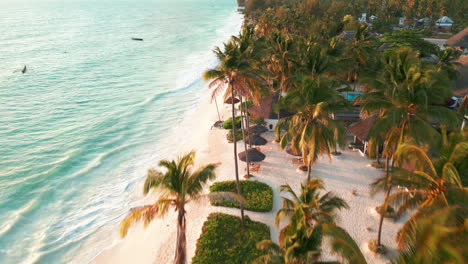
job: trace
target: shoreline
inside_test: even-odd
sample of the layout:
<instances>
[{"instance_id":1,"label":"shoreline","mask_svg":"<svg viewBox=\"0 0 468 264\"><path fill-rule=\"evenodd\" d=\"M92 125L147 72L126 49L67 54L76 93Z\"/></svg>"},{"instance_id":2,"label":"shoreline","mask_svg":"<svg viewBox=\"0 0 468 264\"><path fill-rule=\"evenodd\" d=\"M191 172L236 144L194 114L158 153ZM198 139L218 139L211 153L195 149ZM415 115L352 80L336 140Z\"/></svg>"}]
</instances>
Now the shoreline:
<instances>
[{"instance_id":1,"label":"shoreline","mask_svg":"<svg viewBox=\"0 0 468 264\"><path fill-rule=\"evenodd\" d=\"M127 263L134 260L137 255L137 263L152 263L156 261L162 263L171 262L174 254L175 243L169 241L174 240L176 231L175 220L176 214L171 211L164 217L153 221L146 229L140 224L134 225L125 238L120 240L109 248L105 249L90 262L93 263ZM173 152L166 159L171 159L192 149L196 151L196 167L201 164L222 162L221 166L217 170L217 177L215 181L232 179L234 177L221 177L221 175L229 175L226 170L230 170L229 162L232 158L232 146L226 142L225 129L210 129L214 122L218 119L215 105L210 103L209 89L202 98L196 110L189 114L180 126L191 134L184 143L178 142ZM196 203L187 205L187 242L188 260L193 257L195 250L195 242L201 232L201 227L209 213L205 208ZM157 193L149 194L146 198L142 196L141 189L143 182L137 184L135 197L143 198L137 201L137 205L150 203L156 199ZM222 119L227 119L230 115L230 105L218 105ZM235 214L238 209L222 208L229 212ZM240 172L244 170L245 164L239 163ZM223 101L221 96L217 102ZM243 145L238 141L239 148ZM118 229L114 231L118 233Z\"/></svg>"}]
</instances>

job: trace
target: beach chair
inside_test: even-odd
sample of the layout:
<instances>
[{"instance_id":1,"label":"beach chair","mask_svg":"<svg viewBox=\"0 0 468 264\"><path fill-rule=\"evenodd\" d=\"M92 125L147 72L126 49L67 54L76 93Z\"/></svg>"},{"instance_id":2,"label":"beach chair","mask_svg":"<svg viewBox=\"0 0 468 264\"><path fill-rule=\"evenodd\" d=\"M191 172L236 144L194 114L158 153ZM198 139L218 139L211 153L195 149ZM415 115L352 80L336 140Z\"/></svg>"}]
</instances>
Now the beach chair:
<instances>
[{"instance_id":1,"label":"beach chair","mask_svg":"<svg viewBox=\"0 0 468 264\"><path fill-rule=\"evenodd\" d=\"M257 163L251 163L250 167L250 171L252 172L256 172L258 173L261 167L261 165Z\"/></svg>"},{"instance_id":2,"label":"beach chair","mask_svg":"<svg viewBox=\"0 0 468 264\"><path fill-rule=\"evenodd\" d=\"M293 158L292 160L292 164L296 166L300 166L304 165L303 159L301 158Z\"/></svg>"}]
</instances>

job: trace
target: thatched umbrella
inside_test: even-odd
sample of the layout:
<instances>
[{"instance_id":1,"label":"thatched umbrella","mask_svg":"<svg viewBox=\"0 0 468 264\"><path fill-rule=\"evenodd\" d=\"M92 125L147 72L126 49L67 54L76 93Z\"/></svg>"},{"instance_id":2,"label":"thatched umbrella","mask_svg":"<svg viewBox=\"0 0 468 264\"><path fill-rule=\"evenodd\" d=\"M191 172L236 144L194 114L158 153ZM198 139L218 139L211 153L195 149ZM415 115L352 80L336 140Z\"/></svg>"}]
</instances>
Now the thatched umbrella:
<instances>
[{"instance_id":1,"label":"thatched umbrella","mask_svg":"<svg viewBox=\"0 0 468 264\"><path fill-rule=\"evenodd\" d=\"M291 155L296 156L302 156L302 153L299 151L297 152L293 150L291 144L288 144L285 149L286 152Z\"/></svg>"},{"instance_id":2,"label":"thatched umbrella","mask_svg":"<svg viewBox=\"0 0 468 264\"><path fill-rule=\"evenodd\" d=\"M252 145L263 145L267 144L268 141L264 138L258 135L254 135L256 134L250 136L245 139L245 142Z\"/></svg>"},{"instance_id":3,"label":"thatched umbrella","mask_svg":"<svg viewBox=\"0 0 468 264\"><path fill-rule=\"evenodd\" d=\"M252 148L247 150L249 161L250 162L258 162L264 160L266 156L255 148ZM238 156L240 160L246 162L246 153L245 151L239 153Z\"/></svg>"},{"instance_id":4,"label":"thatched umbrella","mask_svg":"<svg viewBox=\"0 0 468 264\"><path fill-rule=\"evenodd\" d=\"M226 104L233 104L233 103L235 104L239 102L241 101L237 98L233 98L235 99L233 101L232 97L228 97L224 102Z\"/></svg>"},{"instance_id":5,"label":"thatched umbrella","mask_svg":"<svg viewBox=\"0 0 468 264\"><path fill-rule=\"evenodd\" d=\"M253 125L255 126L251 126L248 130L249 133L256 134L260 134L268 131L268 130L265 126L259 125Z\"/></svg>"}]
</instances>

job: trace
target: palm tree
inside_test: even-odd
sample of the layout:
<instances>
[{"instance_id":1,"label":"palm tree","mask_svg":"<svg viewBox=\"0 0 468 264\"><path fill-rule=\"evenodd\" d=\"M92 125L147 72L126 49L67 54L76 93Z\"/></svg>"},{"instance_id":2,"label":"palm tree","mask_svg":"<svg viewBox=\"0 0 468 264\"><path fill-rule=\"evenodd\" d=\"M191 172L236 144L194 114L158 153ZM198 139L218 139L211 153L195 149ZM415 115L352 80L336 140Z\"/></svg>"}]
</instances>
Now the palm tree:
<instances>
[{"instance_id":1,"label":"palm tree","mask_svg":"<svg viewBox=\"0 0 468 264\"><path fill-rule=\"evenodd\" d=\"M265 263L283 263L287 264L318 263L338 263L336 262L320 262L321 248L325 237L329 239L331 250L339 255L350 263L366 263L365 259L354 241L345 230L336 225L335 221L337 210L348 207L345 201L335 196L330 191L321 196L320 191L324 189L322 180L318 178L314 178L301 185L301 190L300 194L296 194L289 185L284 185L280 187L281 192L286 192L292 199L283 197L283 206L278 212L276 218L276 225L286 218L291 222L281 230L279 240L281 244L278 245L269 240L265 240L256 245L259 249L265 251L265 255L259 257L254 263L258 264Z\"/></svg>"},{"instance_id":2,"label":"palm tree","mask_svg":"<svg viewBox=\"0 0 468 264\"><path fill-rule=\"evenodd\" d=\"M367 34L367 25L363 23L359 23L355 31L353 39L345 44L345 50L343 51L345 59L342 61L347 61L347 64L350 65L349 69L347 73L347 80L354 83L353 90L356 90L356 85L359 79L362 68L367 66L368 62L371 58L371 54L374 49L370 47L371 41Z\"/></svg>"},{"instance_id":3,"label":"palm tree","mask_svg":"<svg viewBox=\"0 0 468 264\"><path fill-rule=\"evenodd\" d=\"M324 189L323 181L319 178L312 178L301 185L300 193L298 196L289 185L282 185L280 188L280 192L285 193L293 199L283 197L283 207L277 212L275 224L279 225L281 221L287 218L293 222L300 221L304 221L309 224L312 224L320 222L327 223L335 223L337 210L349 208L345 201L335 196L331 192L321 195L320 191Z\"/></svg>"},{"instance_id":4,"label":"palm tree","mask_svg":"<svg viewBox=\"0 0 468 264\"><path fill-rule=\"evenodd\" d=\"M386 190L384 205L391 191L390 181L392 176L389 172L393 166L389 166L389 160L394 160L394 154L399 144L409 140L414 140L419 144L429 143L435 145L440 141L440 135L430 123L429 119L436 120L444 124L450 124L453 128L458 122L456 113L440 105L450 93L445 85L444 78L440 79L440 74L422 63L417 52L408 48L401 48L384 56L383 65L381 71L371 79L365 80L370 88L368 92L355 99L361 103L361 110L366 114L379 116L369 132L371 151L380 143L385 145L384 154L386 158L386 171L385 180L381 180L381 190ZM381 246L381 235L383 220L382 214L379 223L377 245Z\"/></svg>"},{"instance_id":5,"label":"palm tree","mask_svg":"<svg viewBox=\"0 0 468 264\"><path fill-rule=\"evenodd\" d=\"M461 66L461 63L457 62L457 61L461 54L462 53L450 47L442 50L441 49L437 49L437 53L438 61L436 66L438 71L441 72L445 72L450 80L456 80L458 77L460 73L457 68Z\"/></svg>"},{"instance_id":6,"label":"palm tree","mask_svg":"<svg viewBox=\"0 0 468 264\"><path fill-rule=\"evenodd\" d=\"M258 103L261 97L267 92L264 88L262 75L264 75L263 71L259 69L263 54L263 40L256 37L253 26L247 25L242 30L238 37L234 36L233 39L236 43L245 60L250 66L250 77L245 86L239 89L238 93L240 98L240 105L239 109L241 113L241 119L243 120L241 123L242 135L244 143L244 149L247 153L246 133L249 137L249 133L248 129L250 126L249 116L247 104L247 99L251 99L253 102ZM250 177L250 163L248 155L246 156L247 172L247 177ZM244 106L244 96L246 104Z\"/></svg>"},{"instance_id":7,"label":"palm tree","mask_svg":"<svg viewBox=\"0 0 468 264\"><path fill-rule=\"evenodd\" d=\"M371 90L355 99L361 104L361 111L369 115L378 114L379 117L371 129L369 136L376 138L383 131L387 131L395 127L401 128L399 144L409 139L415 140L418 144L429 143L435 144L440 142L440 135L428 121L434 120L455 128L459 122L456 112L441 106L450 94L445 78L440 78L441 74L422 63L418 52L407 48L401 48L390 52L384 58L384 67L377 77L366 81Z\"/></svg>"},{"instance_id":8,"label":"palm tree","mask_svg":"<svg viewBox=\"0 0 468 264\"><path fill-rule=\"evenodd\" d=\"M174 263L179 264L183 264L187 262L186 255L186 226L185 209L186 203L202 198L203 185L209 180L213 180L216 176L214 172L218 164L208 164L203 166L192 172L190 168L194 165L195 153L193 151L175 160L161 160L158 165L166 169L165 173L155 169L149 169L146 178L143 191L145 195L151 190L159 190L163 193L154 204L144 206L131 209L131 211L121 223L120 230L120 235L123 237L127 235L128 230L132 224L139 221L143 221L146 227L154 218L164 216L172 207L178 212L177 223L177 243Z\"/></svg>"},{"instance_id":9,"label":"palm tree","mask_svg":"<svg viewBox=\"0 0 468 264\"><path fill-rule=\"evenodd\" d=\"M452 206L445 208L436 208L433 213L428 214L423 218L414 223L413 232L404 243L404 248L399 253L399 257L392 263L399 264L426 263L442 264L445 263L464 264L468 258L468 246L466 242L468 235L468 230L463 222L468 218L468 212L466 207Z\"/></svg>"},{"instance_id":10,"label":"palm tree","mask_svg":"<svg viewBox=\"0 0 468 264\"><path fill-rule=\"evenodd\" d=\"M249 54L250 50L240 46L236 38L232 38L229 42L224 44L224 52L217 46L214 51L219 61L219 65L213 69L206 71L203 75L204 80L211 80L209 87L214 89L211 97L214 98L223 90L225 90L225 97L231 96L233 99L237 95L248 94L249 92L248 88L250 84L259 82L259 78L257 74L251 71L252 67L251 66ZM240 187L239 178L237 152L237 144L235 140L233 146L235 176L237 185L237 192L240 197L242 195ZM244 222L244 211L242 203L240 207L242 224ZM235 108L233 103L232 105L232 119L234 125L235 115ZM236 126L232 125L232 134L235 138L236 132Z\"/></svg>"},{"instance_id":11,"label":"palm tree","mask_svg":"<svg viewBox=\"0 0 468 264\"><path fill-rule=\"evenodd\" d=\"M468 188L462 187L460 176L452 162L468 157L468 143L465 142L454 149L450 159L438 170L423 148L416 145L406 143L399 145L395 157L398 166L413 166L415 171L402 168L395 168L390 183L393 186L405 187L407 190L400 190L390 195L384 205L391 204L399 207L397 213L398 216L412 209L416 209L415 213L408 219L399 232L397 236L397 241L401 247L413 231L414 223L423 217L432 208L444 208L453 205L457 205L464 206L463 203L468 197ZM374 183L373 188L378 189L385 188L381 185L388 183L386 179L381 178Z\"/></svg>"},{"instance_id":12,"label":"palm tree","mask_svg":"<svg viewBox=\"0 0 468 264\"><path fill-rule=\"evenodd\" d=\"M389 131L380 131L379 135L384 135L383 139L379 137L375 136L369 141L369 145L370 151L374 149L373 147L375 144L378 148L381 142L384 146L382 155L385 159L385 182L382 183L382 191L385 191L384 203L385 205L387 201L392 189L392 185L390 183L394 162L393 158L399 143L399 138L401 133L401 129L396 127L392 127ZM377 234L377 247L382 247L381 241L381 237L384 217L385 217L385 212L388 208L381 205L380 210L381 210ZM372 196L376 194L376 190L370 193Z\"/></svg>"},{"instance_id":13,"label":"palm tree","mask_svg":"<svg viewBox=\"0 0 468 264\"><path fill-rule=\"evenodd\" d=\"M331 158L331 153L337 139L344 137L344 129L341 123L337 120L333 120L332 115L337 110L345 107L347 102L336 90L336 83L333 78L321 77L313 79L305 77L300 88L291 92L281 101L285 108L297 113L292 116L280 120L275 129L276 134L280 139L280 144L283 149L289 142L295 152L301 152L305 163L308 168L307 179L310 179L312 164L318 159L319 155L326 154ZM283 129L287 129L285 133L281 135ZM338 141L343 143L343 140Z\"/></svg>"}]
</instances>

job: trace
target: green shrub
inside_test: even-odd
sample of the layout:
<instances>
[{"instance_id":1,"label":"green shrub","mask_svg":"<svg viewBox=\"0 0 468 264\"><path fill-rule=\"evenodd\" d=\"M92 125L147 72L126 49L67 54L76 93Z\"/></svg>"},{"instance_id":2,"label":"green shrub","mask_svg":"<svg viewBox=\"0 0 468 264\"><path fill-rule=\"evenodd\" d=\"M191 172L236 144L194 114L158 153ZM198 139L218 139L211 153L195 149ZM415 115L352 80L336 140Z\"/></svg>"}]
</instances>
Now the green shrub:
<instances>
[{"instance_id":1,"label":"green shrub","mask_svg":"<svg viewBox=\"0 0 468 264\"><path fill-rule=\"evenodd\" d=\"M236 130L236 141L238 141L242 139L243 139L242 132L242 130L238 129L240 130ZM226 136L227 140L232 143L233 141L232 130L230 130Z\"/></svg>"},{"instance_id":2,"label":"green shrub","mask_svg":"<svg viewBox=\"0 0 468 264\"><path fill-rule=\"evenodd\" d=\"M263 253L256 248L256 244L261 241L271 239L269 227L262 223L251 221L246 215L245 220L245 227L241 226L240 218L222 213L211 213L204 224L202 230L202 234L198 240L195 255L192 260L192 264L212 264L251 263Z\"/></svg>"},{"instance_id":3,"label":"green shrub","mask_svg":"<svg viewBox=\"0 0 468 264\"><path fill-rule=\"evenodd\" d=\"M241 181L240 183L242 196L245 198L246 202L243 207L247 210L262 212L267 212L272 210L273 204L273 191L271 187L267 184L255 181ZM235 181L224 181L222 182L215 182L210 188L210 192L237 192L237 186ZM211 198L211 204L216 206L220 206L231 207L239 208L239 204L237 201L233 200L218 198Z\"/></svg>"},{"instance_id":4,"label":"green shrub","mask_svg":"<svg viewBox=\"0 0 468 264\"><path fill-rule=\"evenodd\" d=\"M250 100L246 100L248 101L245 101L241 104L239 104L238 108L240 111L244 111L248 109L252 106L253 106L253 102Z\"/></svg>"},{"instance_id":5,"label":"green shrub","mask_svg":"<svg viewBox=\"0 0 468 264\"><path fill-rule=\"evenodd\" d=\"M253 118L252 120L252 124L253 123L257 125L265 125L266 123L263 117L256 117L258 118Z\"/></svg>"},{"instance_id":6,"label":"green shrub","mask_svg":"<svg viewBox=\"0 0 468 264\"><path fill-rule=\"evenodd\" d=\"M222 126L225 129L232 129L232 118L230 118L225 121L224 122ZM242 117L238 116L236 118L236 128L240 129L241 127L241 118Z\"/></svg>"}]
</instances>

